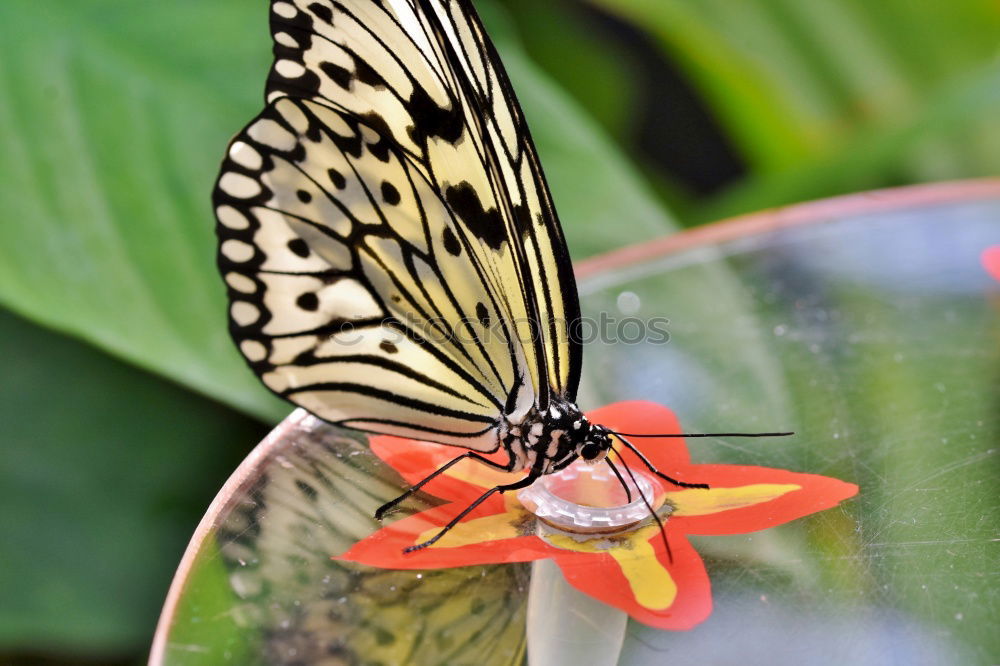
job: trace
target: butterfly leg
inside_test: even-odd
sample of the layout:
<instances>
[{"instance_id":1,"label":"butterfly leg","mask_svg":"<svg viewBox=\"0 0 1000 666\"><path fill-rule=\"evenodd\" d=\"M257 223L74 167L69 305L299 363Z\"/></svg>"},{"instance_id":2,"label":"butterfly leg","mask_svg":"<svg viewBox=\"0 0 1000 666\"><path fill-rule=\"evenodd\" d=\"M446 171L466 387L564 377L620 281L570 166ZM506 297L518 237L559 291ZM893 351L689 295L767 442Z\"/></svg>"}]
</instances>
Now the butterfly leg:
<instances>
[{"instance_id":1,"label":"butterfly leg","mask_svg":"<svg viewBox=\"0 0 1000 666\"><path fill-rule=\"evenodd\" d=\"M430 481L457 463L465 459L472 459L499 470L508 472L513 471L516 462L513 456L507 464L501 464L493 461L475 452L470 451L455 458L448 462L392 500L384 504L377 509L374 516L376 520L382 520L385 513L419 490Z\"/></svg>"},{"instance_id":2,"label":"butterfly leg","mask_svg":"<svg viewBox=\"0 0 1000 666\"><path fill-rule=\"evenodd\" d=\"M605 458L605 461L617 478L626 494L627 502L632 503L632 498L630 488L615 465L610 458ZM618 454L620 459L622 457ZM616 455L617 451L615 451Z\"/></svg>"},{"instance_id":3,"label":"butterfly leg","mask_svg":"<svg viewBox=\"0 0 1000 666\"><path fill-rule=\"evenodd\" d=\"M672 565L673 561L672 550L669 543L663 521L640 489L639 495L643 503L658 526L660 535L669 561ZM624 458L619 451L613 449L618 456L623 467L638 489L638 483L631 469ZM665 475L661 475L649 462L644 460L652 471L672 482L677 483ZM625 483L620 474L615 470L624 487ZM604 459L615 469L609 458ZM707 485L701 484L706 489Z\"/></svg>"},{"instance_id":4,"label":"butterfly leg","mask_svg":"<svg viewBox=\"0 0 1000 666\"><path fill-rule=\"evenodd\" d=\"M531 485L540 476L536 473L529 473L526 477L512 484L497 486L488 490L462 511L447 524L434 536L426 541L404 549L403 553L410 553L430 546L436 542L456 525L467 515L471 512L483 502L497 492L502 493L507 491L520 489Z\"/></svg>"}]
</instances>

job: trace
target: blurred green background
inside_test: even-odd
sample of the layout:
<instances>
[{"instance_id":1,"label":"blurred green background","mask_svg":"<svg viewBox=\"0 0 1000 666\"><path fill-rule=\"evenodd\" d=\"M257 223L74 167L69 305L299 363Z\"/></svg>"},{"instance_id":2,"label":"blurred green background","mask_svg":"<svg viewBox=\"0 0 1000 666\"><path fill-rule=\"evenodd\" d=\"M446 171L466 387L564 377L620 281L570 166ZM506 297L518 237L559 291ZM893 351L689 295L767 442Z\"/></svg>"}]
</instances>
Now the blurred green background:
<instances>
[{"instance_id":1,"label":"blurred green background","mask_svg":"<svg viewBox=\"0 0 1000 666\"><path fill-rule=\"evenodd\" d=\"M225 331L224 291L215 273L213 223L208 197L226 141L259 110L270 53L265 3L246 0L176 0L166 3L113 0L4 0L0 5L0 318L3 455L0 459L0 663L136 663L144 660L160 604L189 535L220 484L248 451L290 408L267 394L238 358ZM798 201L888 186L1000 174L1000 6L993 0L742 0L476 0L522 99L575 259L719 218Z\"/></svg>"}]
</instances>

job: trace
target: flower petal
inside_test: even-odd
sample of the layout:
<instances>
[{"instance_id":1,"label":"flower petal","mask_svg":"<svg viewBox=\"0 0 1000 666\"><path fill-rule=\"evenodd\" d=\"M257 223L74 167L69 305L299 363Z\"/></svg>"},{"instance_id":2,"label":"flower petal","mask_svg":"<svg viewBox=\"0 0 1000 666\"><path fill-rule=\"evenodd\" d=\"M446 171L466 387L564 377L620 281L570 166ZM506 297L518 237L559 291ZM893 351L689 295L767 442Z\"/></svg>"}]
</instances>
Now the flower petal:
<instances>
[{"instance_id":1,"label":"flower petal","mask_svg":"<svg viewBox=\"0 0 1000 666\"><path fill-rule=\"evenodd\" d=\"M625 401L599 408L588 412L587 416L592 422L604 425L616 432L660 434L678 434L683 432L676 415L667 407L648 401ZM682 437L644 438L631 440L653 464L667 473L673 473L678 468L684 468L690 465L690 455ZM623 447L618 446L628 458L629 465L637 465L640 469L645 468L643 464Z\"/></svg>"},{"instance_id":2,"label":"flower petal","mask_svg":"<svg viewBox=\"0 0 1000 666\"><path fill-rule=\"evenodd\" d=\"M681 434L683 430L674 413L666 407L647 401L629 401L612 404L587 413L588 418L595 423L600 423L618 432L645 434ZM705 482L695 473L684 437L633 437L628 439L657 470L679 480L696 483ZM614 448L619 458L623 458L627 467L637 470L647 470L646 464L622 442L616 442Z\"/></svg>"},{"instance_id":3,"label":"flower petal","mask_svg":"<svg viewBox=\"0 0 1000 666\"><path fill-rule=\"evenodd\" d=\"M525 510L515 513L495 514L478 518L463 520L429 548L454 548L491 541L497 541L517 538L523 535L523 530L525 525L533 522L533 516ZM416 536L416 543L421 543L434 537L439 531L441 527L435 526Z\"/></svg>"},{"instance_id":4,"label":"flower petal","mask_svg":"<svg viewBox=\"0 0 1000 666\"><path fill-rule=\"evenodd\" d=\"M496 563L529 561L552 556L557 550L534 535L524 535L523 521L527 518L525 510L509 511L501 498L493 497L471 513L469 518L461 523L432 547L410 553L403 553L404 549L422 542L433 536L465 506L453 504L444 505L401 519L361 540L336 559L351 561L382 568L395 569L428 569ZM468 528L469 522L478 525L476 530Z\"/></svg>"},{"instance_id":5,"label":"flower petal","mask_svg":"<svg viewBox=\"0 0 1000 666\"><path fill-rule=\"evenodd\" d=\"M649 541L635 542L635 546L632 550L614 549L609 552L621 569L623 574L628 581L633 595L639 605L654 611L665 611L673 604L677 593L677 586L671 577L668 569L660 565L653 547Z\"/></svg>"},{"instance_id":6,"label":"flower petal","mask_svg":"<svg viewBox=\"0 0 1000 666\"><path fill-rule=\"evenodd\" d=\"M612 551L594 550L590 552L561 551L555 559L569 583L583 592L613 606L618 607L640 622L657 628L676 630L688 629L707 619L712 607L710 582L701 559L685 537L668 534L673 555L672 563L655 543L661 538L655 525L638 530L650 538L633 548L618 548Z\"/></svg>"},{"instance_id":7,"label":"flower petal","mask_svg":"<svg viewBox=\"0 0 1000 666\"><path fill-rule=\"evenodd\" d=\"M579 541L567 535L550 535L544 538L558 548L584 553L606 553L617 563L628 584L634 598L639 605L651 610L667 610L676 598L677 587L666 568L661 565L651 539L658 537L660 529L657 525L652 524L613 540L598 538L583 541Z\"/></svg>"},{"instance_id":8,"label":"flower petal","mask_svg":"<svg viewBox=\"0 0 1000 666\"><path fill-rule=\"evenodd\" d=\"M390 436L381 435L370 438L369 446L375 454L401 474L409 484L413 485L425 479L446 464L465 453L456 447ZM459 462L428 483L425 489L435 495L461 503L470 503L486 489L518 480L524 476L523 472L510 473L502 472L470 458ZM495 455L485 455L491 459L502 457Z\"/></svg>"},{"instance_id":9,"label":"flower petal","mask_svg":"<svg viewBox=\"0 0 1000 666\"><path fill-rule=\"evenodd\" d=\"M1000 245L993 245L983 250L980 257L982 265L991 276L1000 283Z\"/></svg>"},{"instance_id":10,"label":"flower petal","mask_svg":"<svg viewBox=\"0 0 1000 666\"><path fill-rule=\"evenodd\" d=\"M752 484L730 488L690 489L666 493L666 501L676 507L670 517L694 516L704 515L751 506L776 499L787 493L802 488L794 484Z\"/></svg>"},{"instance_id":11,"label":"flower petal","mask_svg":"<svg viewBox=\"0 0 1000 666\"><path fill-rule=\"evenodd\" d=\"M530 534L536 520L512 497L492 496L433 546L404 556L403 549L429 539L487 488L509 482L524 475L501 473L473 460L461 460L429 484L426 490L453 502L400 520L364 539L339 558L385 568L423 569L554 558L569 582L583 592L623 610L638 621L663 629L689 629L705 619L712 608L710 584L702 561L684 535L741 533L759 530L831 507L857 493L858 487L832 478L753 466L691 464L683 437L635 438L634 443L660 471L685 481L709 483L710 489L661 489L675 509L666 523L673 561L666 555L657 526L650 524L630 534L579 541L568 536L548 535L543 539ZM372 438L372 450L414 484L462 454L453 447L383 436ZM681 433L680 426L670 409L648 402L618 403L587 414L593 421L628 433ZM642 470L644 464L621 444L617 448L628 464ZM491 457L500 461L502 452Z\"/></svg>"},{"instance_id":12,"label":"flower petal","mask_svg":"<svg viewBox=\"0 0 1000 666\"><path fill-rule=\"evenodd\" d=\"M686 534L733 534L757 531L785 523L809 514L828 509L857 494L859 486L828 477L763 467L728 465L693 465L691 469L698 479L710 484L710 490L673 491L667 494L677 503L677 512L670 516L669 523ZM717 511L705 511L711 508L711 497L718 497L721 505L730 500L733 505ZM738 497L741 493L746 503L741 505ZM777 492L789 486L798 487Z\"/></svg>"}]
</instances>

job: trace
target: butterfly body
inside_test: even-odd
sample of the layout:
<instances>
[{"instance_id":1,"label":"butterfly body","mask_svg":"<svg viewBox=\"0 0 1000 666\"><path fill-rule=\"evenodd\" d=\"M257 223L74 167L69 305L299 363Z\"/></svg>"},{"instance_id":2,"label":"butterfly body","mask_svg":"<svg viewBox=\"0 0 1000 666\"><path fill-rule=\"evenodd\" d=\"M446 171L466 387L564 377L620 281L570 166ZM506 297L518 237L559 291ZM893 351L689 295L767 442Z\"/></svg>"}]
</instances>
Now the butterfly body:
<instances>
[{"instance_id":1,"label":"butterfly body","mask_svg":"<svg viewBox=\"0 0 1000 666\"><path fill-rule=\"evenodd\" d=\"M596 463L605 457L612 444L609 430L603 426L590 422L574 403L563 400L553 400L546 410L532 409L519 424L506 423L500 430L502 446L510 453L515 469L524 469L536 475L544 475L563 469L578 458Z\"/></svg>"}]
</instances>

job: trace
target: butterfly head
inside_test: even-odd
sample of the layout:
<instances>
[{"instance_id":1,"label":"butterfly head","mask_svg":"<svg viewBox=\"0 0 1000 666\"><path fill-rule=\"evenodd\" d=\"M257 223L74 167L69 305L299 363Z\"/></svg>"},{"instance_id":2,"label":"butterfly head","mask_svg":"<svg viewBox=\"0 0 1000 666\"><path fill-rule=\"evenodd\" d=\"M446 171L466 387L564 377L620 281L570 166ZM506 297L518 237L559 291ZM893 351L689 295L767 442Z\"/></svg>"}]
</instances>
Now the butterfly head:
<instances>
[{"instance_id":1,"label":"butterfly head","mask_svg":"<svg viewBox=\"0 0 1000 666\"><path fill-rule=\"evenodd\" d=\"M600 462L606 457L612 446L612 441L609 430L602 425L594 424L584 420L576 447L576 454L583 460L589 462Z\"/></svg>"}]
</instances>

